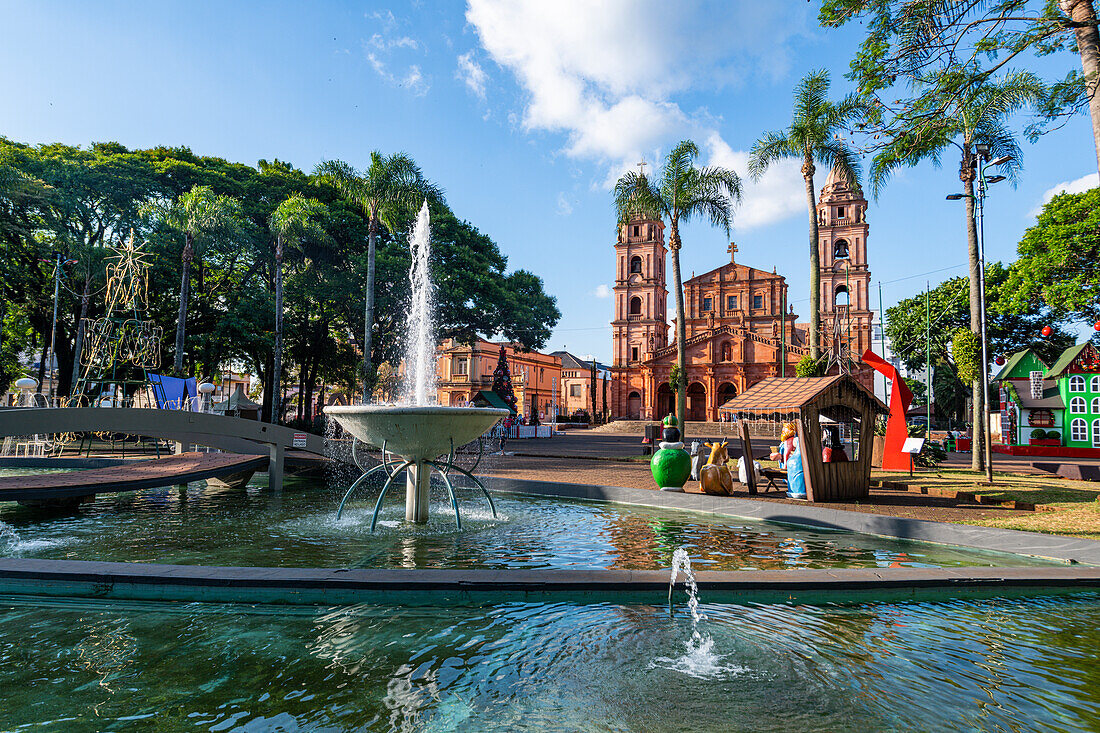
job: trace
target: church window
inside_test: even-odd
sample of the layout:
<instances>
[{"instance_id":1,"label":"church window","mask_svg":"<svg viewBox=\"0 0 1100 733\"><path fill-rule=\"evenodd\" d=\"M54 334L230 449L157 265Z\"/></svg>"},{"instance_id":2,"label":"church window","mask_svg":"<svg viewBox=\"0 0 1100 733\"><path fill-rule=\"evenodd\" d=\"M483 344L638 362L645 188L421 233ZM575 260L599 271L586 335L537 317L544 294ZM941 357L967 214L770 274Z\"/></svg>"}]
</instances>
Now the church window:
<instances>
[{"instance_id":1,"label":"church window","mask_svg":"<svg viewBox=\"0 0 1100 733\"><path fill-rule=\"evenodd\" d=\"M634 226L633 229L633 236L639 236L640 234L640 227L638 226Z\"/></svg>"},{"instance_id":2,"label":"church window","mask_svg":"<svg viewBox=\"0 0 1100 733\"><path fill-rule=\"evenodd\" d=\"M639 348L636 346L631 346L631 361L638 361L639 357Z\"/></svg>"},{"instance_id":3,"label":"church window","mask_svg":"<svg viewBox=\"0 0 1100 733\"><path fill-rule=\"evenodd\" d=\"M849 245L845 240L841 239L836 241L833 247L833 253L834 259L845 259L849 258Z\"/></svg>"},{"instance_id":4,"label":"church window","mask_svg":"<svg viewBox=\"0 0 1100 733\"><path fill-rule=\"evenodd\" d=\"M629 315L640 315L642 310L642 302L640 297L635 296L630 299Z\"/></svg>"},{"instance_id":5,"label":"church window","mask_svg":"<svg viewBox=\"0 0 1100 733\"><path fill-rule=\"evenodd\" d=\"M837 218L842 219L845 217L845 207L837 207L837 215L836 213Z\"/></svg>"},{"instance_id":6,"label":"church window","mask_svg":"<svg viewBox=\"0 0 1100 733\"><path fill-rule=\"evenodd\" d=\"M705 312L710 312L713 308L713 301L712 297L704 297L703 300L702 310Z\"/></svg>"},{"instance_id":7,"label":"church window","mask_svg":"<svg viewBox=\"0 0 1100 733\"><path fill-rule=\"evenodd\" d=\"M763 295L753 295L753 309L763 309Z\"/></svg>"},{"instance_id":8,"label":"church window","mask_svg":"<svg viewBox=\"0 0 1100 733\"><path fill-rule=\"evenodd\" d=\"M642 260L640 256L633 256L630 261L630 273L632 274L636 273L638 274L642 273Z\"/></svg>"},{"instance_id":9,"label":"church window","mask_svg":"<svg viewBox=\"0 0 1100 733\"><path fill-rule=\"evenodd\" d=\"M727 310L734 311L732 310L737 310L737 296L731 295L727 297Z\"/></svg>"}]
</instances>

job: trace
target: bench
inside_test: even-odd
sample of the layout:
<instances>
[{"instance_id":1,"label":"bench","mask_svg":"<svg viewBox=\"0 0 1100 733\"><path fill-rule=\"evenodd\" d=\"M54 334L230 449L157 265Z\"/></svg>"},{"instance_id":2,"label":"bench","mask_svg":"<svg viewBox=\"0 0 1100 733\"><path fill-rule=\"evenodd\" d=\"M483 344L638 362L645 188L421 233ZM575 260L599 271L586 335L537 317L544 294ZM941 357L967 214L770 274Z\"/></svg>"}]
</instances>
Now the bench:
<instances>
[{"instance_id":1,"label":"bench","mask_svg":"<svg viewBox=\"0 0 1100 733\"><path fill-rule=\"evenodd\" d=\"M787 473L785 470L768 468L763 468L760 473L767 481L764 490L766 492L772 489L779 491L783 491L776 483L777 480L787 483Z\"/></svg>"}]
</instances>

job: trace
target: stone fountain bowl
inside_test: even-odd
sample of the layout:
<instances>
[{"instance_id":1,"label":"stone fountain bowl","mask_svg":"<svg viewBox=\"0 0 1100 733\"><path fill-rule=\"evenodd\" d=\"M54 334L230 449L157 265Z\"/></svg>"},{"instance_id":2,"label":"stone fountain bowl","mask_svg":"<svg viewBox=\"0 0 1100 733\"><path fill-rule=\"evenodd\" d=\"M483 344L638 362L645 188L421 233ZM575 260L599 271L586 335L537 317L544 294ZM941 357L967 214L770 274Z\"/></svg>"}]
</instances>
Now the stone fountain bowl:
<instances>
[{"instance_id":1,"label":"stone fountain bowl","mask_svg":"<svg viewBox=\"0 0 1100 733\"><path fill-rule=\"evenodd\" d=\"M384 443L388 451L412 461L432 460L449 452L452 446L456 449L483 434L509 413L508 409L490 408L429 406L346 405L325 407L324 412L332 417L348 432L360 440L380 448Z\"/></svg>"}]
</instances>

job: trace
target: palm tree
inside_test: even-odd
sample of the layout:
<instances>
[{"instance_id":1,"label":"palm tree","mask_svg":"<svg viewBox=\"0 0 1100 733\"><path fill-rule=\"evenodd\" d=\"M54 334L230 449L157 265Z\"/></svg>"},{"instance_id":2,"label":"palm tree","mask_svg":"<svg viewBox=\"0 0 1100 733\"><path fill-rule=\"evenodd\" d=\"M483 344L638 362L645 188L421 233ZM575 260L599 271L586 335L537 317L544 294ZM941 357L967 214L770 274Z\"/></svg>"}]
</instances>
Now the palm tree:
<instances>
[{"instance_id":1,"label":"palm tree","mask_svg":"<svg viewBox=\"0 0 1100 733\"><path fill-rule=\"evenodd\" d=\"M697 168L693 164L700 152L694 142L686 140L679 143L668 155L654 182L650 182L643 173L628 172L617 181L615 188L615 205L621 221L639 212L669 220L669 243L672 259L675 293L677 360L677 392L676 413L682 431L685 425L686 411L686 321L679 253L682 244L679 232L680 223L698 216L706 218L712 225L723 228L728 236L731 225L731 206L741 198L741 180L733 170L713 166Z\"/></svg>"},{"instance_id":2,"label":"palm tree","mask_svg":"<svg viewBox=\"0 0 1100 733\"><path fill-rule=\"evenodd\" d=\"M870 179L873 193L876 198L893 172L899 168L912 166L926 159L938 166L945 150L952 146L959 150L961 160L959 176L964 188L969 267L970 330L980 337L981 293L980 263L975 215L976 201L973 189L978 167L985 162L979 158L1008 158L998 169L1014 182L1021 168L1021 150L1008 124L1009 118L1039 97L1042 87L1037 77L1029 72L1018 72L1007 75L1001 80L981 85L965 96L952 99L945 109L937 108L931 113L932 101L908 111L896 129L900 130L876 156L872 164ZM975 441L972 456L972 470L985 470L985 431L980 429L985 414L987 397L982 390L980 377L971 384ZM988 154L977 155L977 145L989 146Z\"/></svg>"},{"instance_id":3,"label":"palm tree","mask_svg":"<svg viewBox=\"0 0 1100 733\"><path fill-rule=\"evenodd\" d=\"M325 242L331 240L320 222L327 214L327 208L315 199L308 199L298 194L293 194L281 203L272 214L269 220L269 229L275 238L275 333L273 373L271 380L272 407L271 422L278 423L282 415L280 386L282 362L283 274L283 263L286 244L296 245L300 250L306 241Z\"/></svg>"},{"instance_id":4,"label":"palm tree","mask_svg":"<svg viewBox=\"0 0 1100 733\"><path fill-rule=\"evenodd\" d=\"M195 255L195 245L197 241L216 232L234 230L240 227L243 217L239 202L230 196L218 195L208 186L196 185L189 191L181 195L169 206L160 212L164 224L184 234L184 247L181 254L181 280L179 298L179 310L176 336L174 369L177 376L183 376L183 359L190 276L190 265Z\"/></svg>"},{"instance_id":5,"label":"palm tree","mask_svg":"<svg viewBox=\"0 0 1100 733\"><path fill-rule=\"evenodd\" d=\"M839 137L839 132L847 128L861 113L863 106L853 94L836 103L830 102L827 96L830 84L828 71L818 70L807 75L796 87L792 120L788 130L767 132L756 141L750 154L748 168L753 179L759 179L771 164L790 157L802 161L801 171L805 184L809 221L810 281L811 303L809 345L814 360L820 358L821 309L820 264L817 207L813 178L817 163L834 169L854 185L858 185L860 166L855 154Z\"/></svg>"},{"instance_id":6,"label":"palm tree","mask_svg":"<svg viewBox=\"0 0 1100 733\"><path fill-rule=\"evenodd\" d=\"M415 162L404 153L395 153L389 157L375 150L371 153L369 166L361 173L345 162L337 160L322 162L313 173L333 186L347 199L361 206L368 218L368 258L364 334L364 378L363 401L368 402L374 374L371 352L375 294L374 289L376 241L379 224L383 225L391 232L397 231L401 219L418 209L422 201L426 199L431 203L441 203L443 199L442 189L427 180Z\"/></svg>"}]
</instances>

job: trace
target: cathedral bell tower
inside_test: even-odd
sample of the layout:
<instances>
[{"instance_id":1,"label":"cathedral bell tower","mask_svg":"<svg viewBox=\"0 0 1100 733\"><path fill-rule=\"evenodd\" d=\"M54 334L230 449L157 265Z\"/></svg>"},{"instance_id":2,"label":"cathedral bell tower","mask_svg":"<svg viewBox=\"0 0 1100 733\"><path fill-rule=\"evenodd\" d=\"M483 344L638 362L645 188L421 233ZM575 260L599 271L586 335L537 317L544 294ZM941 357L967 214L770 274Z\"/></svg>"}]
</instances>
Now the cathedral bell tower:
<instances>
[{"instance_id":1,"label":"cathedral bell tower","mask_svg":"<svg viewBox=\"0 0 1100 733\"><path fill-rule=\"evenodd\" d=\"M658 218L638 212L620 225L616 249L616 273L614 289L613 352L613 366L624 367L647 358L654 351L668 345L666 270L666 250L663 222Z\"/></svg>"},{"instance_id":2,"label":"cathedral bell tower","mask_svg":"<svg viewBox=\"0 0 1100 733\"><path fill-rule=\"evenodd\" d=\"M851 362L858 362L861 356L871 345L870 275L867 256L868 225L866 221L867 201L859 187L833 168L822 188L817 209L819 237L820 279L822 303L819 304L823 331L821 341L825 350L834 355L842 348Z\"/></svg>"}]
</instances>

